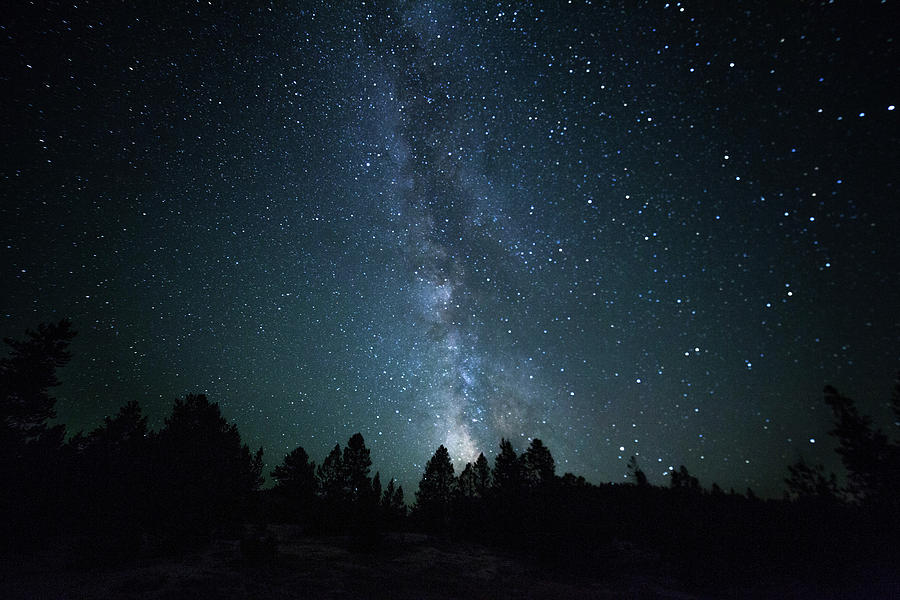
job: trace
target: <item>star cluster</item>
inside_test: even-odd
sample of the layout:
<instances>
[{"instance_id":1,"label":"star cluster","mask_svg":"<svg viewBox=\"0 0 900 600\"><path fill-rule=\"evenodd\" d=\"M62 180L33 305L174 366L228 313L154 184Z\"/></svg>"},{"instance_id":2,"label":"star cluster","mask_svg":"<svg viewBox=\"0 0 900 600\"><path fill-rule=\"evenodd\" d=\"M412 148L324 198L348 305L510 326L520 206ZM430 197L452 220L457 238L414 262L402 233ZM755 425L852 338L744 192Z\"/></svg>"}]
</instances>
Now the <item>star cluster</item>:
<instances>
[{"instance_id":1,"label":"star cluster","mask_svg":"<svg viewBox=\"0 0 900 600\"><path fill-rule=\"evenodd\" d=\"M412 486L437 445L446 444L458 468L507 437L521 450L536 436L552 450L558 468L598 481L622 481L633 454L656 484L682 463L703 482L779 495L785 466L799 456L828 461L828 416L819 394L826 382L859 399L879 422L898 361L898 192L897 54L889 2L804 4L644 2L631 7L576 0L566 3L367 2L240 4L180 2L166 8L110 3L35 3L5 17L1 228L2 334L12 337L41 321L70 316L79 332L59 395L59 415L72 431L91 428L130 399L139 400L157 427L177 395L206 391L252 444L265 446L270 468L298 444L319 460L335 444L361 431L381 472Z\"/></svg>"}]
</instances>

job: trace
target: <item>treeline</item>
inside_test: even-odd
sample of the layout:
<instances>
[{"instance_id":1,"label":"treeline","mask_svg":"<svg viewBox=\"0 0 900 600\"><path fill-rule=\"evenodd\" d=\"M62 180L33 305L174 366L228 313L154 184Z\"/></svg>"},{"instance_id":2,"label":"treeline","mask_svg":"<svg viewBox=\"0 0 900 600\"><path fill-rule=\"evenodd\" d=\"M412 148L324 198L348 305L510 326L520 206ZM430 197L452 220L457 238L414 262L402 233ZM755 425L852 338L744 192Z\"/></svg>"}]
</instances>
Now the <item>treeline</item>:
<instances>
[{"instance_id":1,"label":"treeline","mask_svg":"<svg viewBox=\"0 0 900 600\"><path fill-rule=\"evenodd\" d=\"M75 334L68 320L27 331L25 340L4 339L11 352L0 360L0 506L4 518L0 524L0 536L14 551L41 546L51 540L65 538L78 541L76 550L87 562L125 559L139 552L171 552L206 541L213 535L240 535L245 522L273 520L315 523L315 531L364 534L399 525L407 513L402 490L392 479L382 491L379 474L370 477L371 457L361 434L353 435L343 449L338 444L317 469L301 447L293 451L271 474L278 482L273 491L262 491L263 448L252 451L242 440L236 426L225 421L218 406L203 395L190 395L176 400L160 431L151 431L139 403L131 401L89 433L80 432L66 440L65 426L47 424L56 416L51 389L60 384L55 373L70 360L69 344Z\"/></svg>"},{"instance_id":2,"label":"treeline","mask_svg":"<svg viewBox=\"0 0 900 600\"><path fill-rule=\"evenodd\" d=\"M503 545L557 567L595 573L621 566L621 557L612 556L611 541L654 553L660 561L677 569L680 577L700 583L714 580L750 583L762 576L771 582L781 575L786 582L797 576L823 581L837 581L847 576L848 568L894 570L900 533L900 441L874 426L872 418L858 411L854 401L826 386L825 402L834 413L832 435L847 475L840 484L837 476L802 460L787 468L786 490L782 499L760 499L748 488L745 493L726 492L714 483L708 490L683 465L670 473L668 488L650 485L635 456L628 463L633 483L593 485L570 472L558 477L550 450L537 438L519 455L508 440L502 440L492 468L483 454L456 475L448 450L441 445L425 466L411 515L413 526ZM900 423L900 377L889 401L896 425Z\"/></svg>"},{"instance_id":3,"label":"treeline","mask_svg":"<svg viewBox=\"0 0 900 600\"><path fill-rule=\"evenodd\" d=\"M810 576L841 572L847 561L876 556L898 533L900 446L857 410L853 401L826 387L826 401L835 415L834 435L847 472L845 484L819 466L800 462L789 467L784 499L760 500L749 489L746 494L726 493L714 484L708 491L683 467L671 473L669 488L650 485L634 456L629 463L633 483L594 485L571 473L558 475L551 450L536 438L520 453L504 438L491 466L483 454L457 474L447 448L440 446L427 462L410 507L398 482L371 473L372 458L361 433L353 435L342 448L338 443L319 465L299 446L270 472L276 486L261 491L263 449L253 451L203 394L177 399L159 432L150 430L137 402L130 402L92 431L66 438L63 425L47 425L55 416L51 389L59 384L55 371L68 362L72 325L63 321L27 332L25 340L5 340L11 350L0 362L0 488L3 516L0 534L13 552L63 538L73 540L86 561L127 559L141 552L170 551L220 535L240 535L245 523L291 522L311 533L333 533L350 536L376 549L384 531L412 529L498 545L553 566L598 574L615 568L624 560L675 565L685 577L707 582L711 577L811 570ZM275 553L271 540L262 546L247 545L248 552ZM900 422L900 383L891 400L895 415Z\"/></svg>"},{"instance_id":4,"label":"treeline","mask_svg":"<svg viewBox=\"0 0 900 600\"><path fill-rule=\"evenodd\" d=\"M387 528L399 528L407 514L403 488L392 478L384 488L378 471L371 477L371 457L362 435L356 432L342 449L338 443L319 466L312 461L303 447L298 447L286 456L283 462L270 473L277 483L272 490L260 494L259 511L263 520L302 523L309 532L348 532L360 535L371 535Z\"/></svg>"},{"instance_id":5,"label":"treeline","mask_svg":"<svg viewBox=\"0 0 900 600\"><path fill-rule=\"evenodd\" d=\"M160 431L151 432L137 402L129 402L90 433L80 433L65 442L65 426L46 424L56 415L50 389L59 384L55 371L69 361L68 345L74 334L68 321L41 326L23 341L5 340L12 351L0 361L2 396L0 438L3 522L0 536L21 548L34 547L53 537L67 536L85 541L80 549L86 560L130 556L149 543L165 549L200 540L222 525L237 521L252 507L253 495L262 482L262 448L253 453L242 441L236 427L221 416L219 407L200 394L177 400Z\"/></svg>"}]
</instances>

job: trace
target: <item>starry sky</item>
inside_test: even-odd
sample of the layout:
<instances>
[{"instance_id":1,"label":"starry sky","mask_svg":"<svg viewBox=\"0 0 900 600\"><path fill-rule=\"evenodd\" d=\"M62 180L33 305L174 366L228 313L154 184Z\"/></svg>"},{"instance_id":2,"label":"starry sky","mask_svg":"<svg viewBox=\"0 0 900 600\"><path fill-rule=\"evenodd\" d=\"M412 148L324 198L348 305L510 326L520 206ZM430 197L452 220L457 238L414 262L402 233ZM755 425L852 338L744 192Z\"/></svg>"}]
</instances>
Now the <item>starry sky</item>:
<instances>
[{"instance_id":1,"label":"starry sky","mask_svg":"<svg viewBox=\"0 0 900 600\"><path fill-rule=\"evenodd\" d=\"M374 468L413 489L436 445L446 444L458 468L482 451L491 459L503 435L521 451L537 436L552 450L559 474L569 470L594 482L623 481L628 457L636 455L653 483L664 483L668 467L685 464L703 483L780 496L786 465L800 458L834 464L821 390L828 382L852 397L884 427L894 429L885 406L900 362L898 152L898 57L893 2L437 2L368 0L364 2L22 2L2 16L2 161L0 171L0 334L17 337L42 321L71 317L79 334L57 392L59 418L73 432L94 427L128 400L138 400L158 428L176 396L204 391L239 428L246 442L266 447L268 470L299 444L317 460L359 430L373 452Z\"/></svg>"}]
</instances>

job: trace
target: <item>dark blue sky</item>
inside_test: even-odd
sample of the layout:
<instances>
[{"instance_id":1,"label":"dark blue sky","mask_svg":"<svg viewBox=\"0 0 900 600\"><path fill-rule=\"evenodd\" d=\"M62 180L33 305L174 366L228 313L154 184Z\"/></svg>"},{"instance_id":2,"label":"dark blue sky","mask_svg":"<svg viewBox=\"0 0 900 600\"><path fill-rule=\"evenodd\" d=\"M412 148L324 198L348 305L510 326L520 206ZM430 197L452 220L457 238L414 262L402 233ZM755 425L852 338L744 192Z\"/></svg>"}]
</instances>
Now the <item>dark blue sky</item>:
<instances>
[{"instance_id":1,"label":"dark blue sky","mask_svg":"<svg viewBox=\"0 0 900 600\"><path fill-rule=\"evenodd\" d=\"M833 462L821 387L832 383L892 429L885 406L900 359L898 244L898 57L890 3L734 3L709 9L706 3L490 3L369 2L259 4L182 3L151 9L143 3L38 3L3 17L3 84L0 330L15 337L37 323L68 316L79 331L59 395L59 416L73 431L92 428L128 400L138 399L157 428L176 396L205 391L252 445L264 445L270 468L299 444L320 462L330 447L361 431L382 474L413 488L436 445L445 444L459 467L482 451L491 458L502 435L522 451L533 436L542 438L564 470L598 482L623 480L627 458L635 453L654 483L682 463L703 482L779 495L786 465L799 457Z\"/></svg>"}]
</instances>

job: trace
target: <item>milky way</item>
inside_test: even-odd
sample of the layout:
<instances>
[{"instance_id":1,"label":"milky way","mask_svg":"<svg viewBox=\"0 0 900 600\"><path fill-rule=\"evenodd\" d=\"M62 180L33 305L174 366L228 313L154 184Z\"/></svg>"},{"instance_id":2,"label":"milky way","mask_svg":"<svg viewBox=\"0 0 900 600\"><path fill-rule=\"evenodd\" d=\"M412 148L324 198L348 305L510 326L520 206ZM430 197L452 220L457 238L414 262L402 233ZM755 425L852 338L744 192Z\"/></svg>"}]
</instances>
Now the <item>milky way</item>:
<instances>
[{"instance_id":1,"label":"milky way","mask_svg":"<svg viewBox=\"0 0 900 600\"><path fill-rule=\"evenodd\" d=\"M707 9L702 3L543 3L343 2L297 6L178 4L164 11L139 6L35 5L5 18L2 202L2 334L15 336L42 321L69 316L80 333L58 394L60 418L72 432L93 427L128 400L137 399L157 428L177 395L209 393L251 444L265 446L270 469L298 444L320 461L332 446L362 431L378 469L413 488L436 445L447 445L458 469L482 452L492 457L502 436L522 450L537 436L551 449L559 467L597 482L627 480L626 460L634 454L656 484L682 463L704 483L779 495L785 466L801 456L834 464L821 388L828 382L854 398L885 427L893 427L884 408L898 361L898 199L897 51L887 3L869 5L744 3Z\"/></svg>"}]
</instances>

